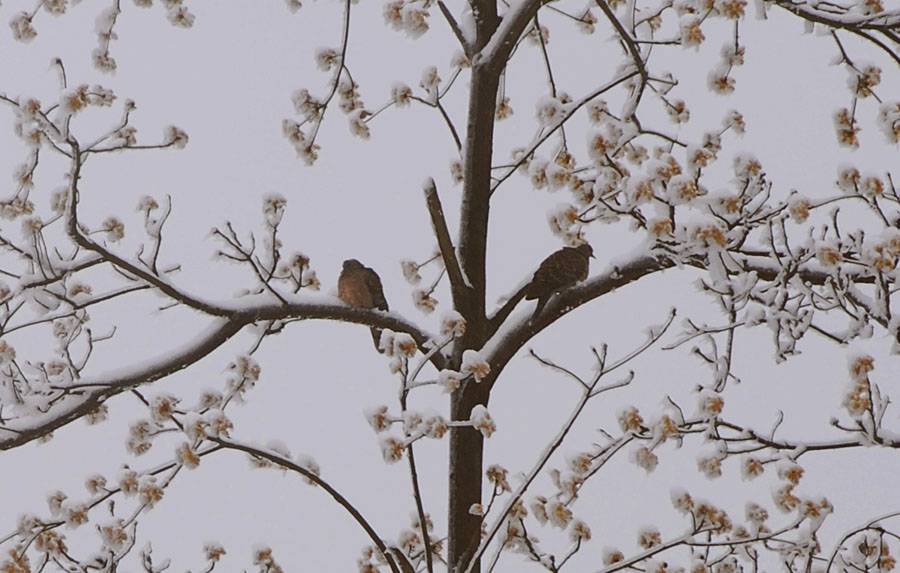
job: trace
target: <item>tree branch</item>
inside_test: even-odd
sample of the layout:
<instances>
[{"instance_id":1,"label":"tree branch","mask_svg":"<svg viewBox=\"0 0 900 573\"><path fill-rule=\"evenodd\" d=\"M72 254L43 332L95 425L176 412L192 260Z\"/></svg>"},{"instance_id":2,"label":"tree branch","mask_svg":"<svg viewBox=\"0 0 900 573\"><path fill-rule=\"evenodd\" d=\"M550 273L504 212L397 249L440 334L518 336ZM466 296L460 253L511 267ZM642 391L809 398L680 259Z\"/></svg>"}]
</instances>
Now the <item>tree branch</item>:
<instances>
[{"instance_id":1,"label":"tree branch","mask_svg":"<svg viewBox=\"0 0 900 573\"><path fill-rule=\"evenodd\" d=\"M248 444L233 441L216 437L206 437L211 441L227 449L242 451L253 456L265 459L283 468L299 473L325 491L340 505L344 508L366 533L379 550L385 556L393 573L400 573L400 569L394 561L394 557L385 545L382 539L358 510L339 492L315 473L289 460Z\"/></svg>"},{"instance_id":2,"label":"tree branch","mask_svg":"<svg viewBox=\"0 0 900 573\"><path fill-rule=\"evenodd\" d=\"M458 307L469 287L466 282L461 272L455 249L446 222L441 202L433 178L428 178L423 187L427 206L431 219L433 228L441 254L451 285L451 290L454 302L454 307Z\"/></svg>"}]
</instances>

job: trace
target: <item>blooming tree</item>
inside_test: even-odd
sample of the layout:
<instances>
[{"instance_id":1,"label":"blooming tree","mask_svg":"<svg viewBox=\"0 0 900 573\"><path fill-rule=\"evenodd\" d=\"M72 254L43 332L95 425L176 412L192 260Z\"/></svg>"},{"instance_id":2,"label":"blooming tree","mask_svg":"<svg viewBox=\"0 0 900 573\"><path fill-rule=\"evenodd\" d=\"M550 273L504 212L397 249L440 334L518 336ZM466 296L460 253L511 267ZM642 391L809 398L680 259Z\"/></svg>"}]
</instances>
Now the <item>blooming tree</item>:
<instances>
[{"instance_id":1,"label":"blooming tree","mask_svg":"<svg viewBox=\"0 0 900 573\"><path fill-rule=\"evenodd\" d=\"M296 113L283 121L282 133L301 161L312 166L337 150L323 142L326 127L343 113L353 136L378 142L380 128L414 105L435 113L458 156L422 185L436 247L399 262L420 317L348 306L323 291L311 258L284 245L289 202L280 193L263 196L263 227L251 233L250 222L222 223L212 231L216 257L245 269L243 289L235 299L219 299L177 281L180 261L166 232L180 189L165 196L135 196L137 221L122 213L98 218L83 214L92 192L84 177L103 156L185 148L189 134L164 125L161 139L139 134L133 122L137 106L95 80L72 77L61 58L52 64L59 77L58 95L42 102L0 79L0 100L22 145L3 153L25 155L1 201L0 317L0 449L9 450L65 432L75 419L100 424L111 414L108 400L130 392L144 409L123 438L133 459L118 475L86 475L86 493L50 493L47 507L5 522L0 572L113 571L129 558L149 572L168 567L139 541L138 524L149 511L164 512L168 486L221 452L243 452L257 468L281 469L315 486L308 495L329 497L369 539L357 561L360 571L497 571L503 569L727 572L776 566L805 571L892 570L900 538L891 529L893 514L874 516L824 545L816 534L835 507L824 494L803 482L805 460L863 448L900 448L884 384L899 365L880 367L868 352L846 350L848 369L825 382L847 384L830 422L793 436L777 423L731 416L729 396L740 381L752 386L754 373L735 368L739 332L768 329L775 362L789 361L809 334L838 349L873 336L900 342L900 322L893 312L900 242L900 197L890 171L862 171L851 163L900 142L900 101L882 83L894 82L900 58L900 11L873 0L818 2L721 0L471 1L389 0L381 7L387 26L412 38L441 35L455 47L422 72L418 86L395 83L388 98L375 104L353 68L358 5L346 0L338 8L342 33L336 47L315 50L315 63L328 80L324 91L300 87L290 96ZM328 468L276 441L261 445L243 439L232 418L265 375L256 355L268 340L311 318L383 328L379 349L399 388L395 404L373 404L365 412L386 463L408 465L412 524L402 531L385 531L334 484ZM799 21L846 74L845 103L831 118L809 115L804 122L833 122L835 141L847 151L831 189L804 189L802 181L773 181L759 158L741 149L746 117L734 109L711 123L707 114L691 114L691 99L740 93L742 65L755 48L743 42L748 33L793 34L792 21ZM617 522L580 510L593 485L625 459L649 474L691 446L703 446L695 468L708 479L720 478L731 463L745 479L771 480L771 499L748 500L741 516L684 489L672 488L672 511L683 515L680 528L633 525L635 548L591 550ZM549 213L549 227L563 245L591 243L598 257L588 279L554 294L542 309L522 298L531 274L501 280L508 294L495 305L488 295L488 245L488 231L499 232L491 206L515 185L555 194L560 204ZM720 317L711 323L675 308L647 329L645 340L629 348L572 334L565 339L592 355L587 374L525 346L568 313L592 313L590 303L670 270L696 280ZM486 456L485 444L499 428L489 398L506 383L503 370L519 355L577 387L578 396L554 437L532 451L532 466L506 469ZM126 343L115 331L96 331L91 317L151 291L166 309L181 308L207 321L190 342L111 371L94 363L95 347ZM572 443L571 432L588 408L625 390L637 379L631 364L664 349L682 349L708 368L708 379L675 380L687 394L659 388L654 410L625 405L594 442ZM98 74L116 72L120 16L160 9L175 27L194 27L194 8L181 0L112 0L96 14L97 45L91 56ZM252 342L230 362L224 379L192 401L153 385L200 363L233 338L250 333ZM21 42L39 41L43 19L99 8L62 0L5 3L12 37ZM422 480L415 456L432 440L448 440L448 497ZM703 90L688 89L666 68L682 61L708 75ZM510 93L518 65L541 77L540 94ZM271 547L257 547L251 558L260 571L283 571ZM214 569L229 549L213 541L205 546L206 572ZM449 225L445 184L461 188ZM499 136L504 121L518 121L532 132ZM573 70L584 90L569 94L562 86ZM616 229L623 241L599 244L602 229ZM421 409L411 400L425 392L435 409ZM68 531L93 528L98 536L70 538ZM304 19L300 1L287 0L287 9ZM581 66L579 59L598 53L598 66ZM863 136L879 130L887 144ZM165 324L168 313L146 319ZM388 64L379 72L396 81Z\"/></svg>"}]
</instances>

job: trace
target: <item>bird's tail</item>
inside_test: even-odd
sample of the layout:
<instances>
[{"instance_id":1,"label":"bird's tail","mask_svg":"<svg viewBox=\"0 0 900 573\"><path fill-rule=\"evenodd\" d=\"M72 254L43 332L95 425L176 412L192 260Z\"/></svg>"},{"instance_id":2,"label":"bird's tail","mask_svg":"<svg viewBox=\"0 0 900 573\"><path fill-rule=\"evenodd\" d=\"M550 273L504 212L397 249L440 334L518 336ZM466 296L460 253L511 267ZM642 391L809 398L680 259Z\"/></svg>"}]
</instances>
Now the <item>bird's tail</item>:
<instances>
[{"instance_id":1,"label":"bird's tail","mask_svg":"<svg viewBox=\"0 0 900 573\"><path fill-rule=\"evenodd\" d=\"M376 350L380 353L384 354L384 350L381 347L382 328L371 327L370 330Z\"/></svg>"},{"instance_id":2,"label":"bird's tail","mask_svg":"<svg viewBox=\"0 0 900 573\"><path fill-rule=\"evenodd\" d=\"M538 298L537 304L533 313L529 321L534 321L542 312L550 297L548 296Z\"/></svg>"}]
</instances>

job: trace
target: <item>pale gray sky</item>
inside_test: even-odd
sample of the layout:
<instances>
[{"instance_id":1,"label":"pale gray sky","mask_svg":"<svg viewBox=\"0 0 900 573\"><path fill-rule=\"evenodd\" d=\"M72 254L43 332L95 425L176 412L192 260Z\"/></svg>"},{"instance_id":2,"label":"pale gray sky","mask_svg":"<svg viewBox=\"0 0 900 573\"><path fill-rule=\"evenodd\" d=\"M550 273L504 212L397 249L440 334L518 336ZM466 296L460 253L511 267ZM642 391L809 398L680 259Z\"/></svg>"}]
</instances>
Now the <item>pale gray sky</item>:
<instances>
[{"instance_id":1,"label":"pale gray sky","mask_svg":"<svg viewBox=\"0 0 900 573\"><path fill-rule=\"evenodd\" d=\"M120 69L111 77L90 68L96 2L85 2L60 19L40 13L37 38L27 46L13 41L5 24L0 31L0 92L52 101L58 85L51 59L62 57L71 84L100 83L137 102L134 120L141 141L156 142L167 124L181 126L191 137L186 150L111 154L90 160L83 177L82 211L90 225L113 213L122 217L130 234L118 249L133 253L141 226L135 207L141 195L172 195L174 206L162 259L183 264L177 283L209 298L224 299L253 282L246 270L214 261L210 229L229 219L241 233L261 230L261 197L274 191L289 199L281 240L311 257L326 296L333 295L342 259L354 257L379 270L392 308L436 330L437 316L423 318L412 305L398 260L428 258L434 243L419 186L427 175L435 178L453 228L460 190L450 184L448 166L456 151L436 111L420 107L386 112L372 123L371 141L351 137L343 114L330 108L322 130L320 159L312 169L302 164L281 134L281 120L294 114L289 95L300 86L321 93L329 75L316 70L312 54L317 47L339 45L340 3L311 1L292 16L281 2L191 3L197 18L193 30L172 28L160 6L144 12L125 1L112 50ZM353 325L318 322L292 325L258 351L263 377L245 405L232 411L236 438L263 442L274 437L317 460L325 478L347 495L388 539L408 525L412 506L406 464L385 465L362 409L396 402L396 385L383 358L371 351L368 331ZM811 198L832 195L837 164L848 160L865 170L890 168L897 156L870 123L862 136L862 150L852 153L836 146L830 113L849 102L844 70L828 65L836 51L828 38L802 34L802 25L773 11L771 22L745 21L746 65L735 72L739 90L729 98L707 94L706 73L727 36L729 26L712 26L699 53L675 47L657 56L682 80L678 91L695 116L681 134L696 139L733 107L744 114L749 130L742 140L726 136L724 155L748 150L760 158L781 196L794 187ZM150 539L156 556L173 558L173 570L201 569L203 541L218 540L229 553L223 572L249 568L251 545L268 544L286 571L352 571L366 536L321 492L277 471L250 470L243 456L224 452L179 475L161 503L140 520L138 546ZM740 521L746 499L772 507L769 491L774 475L743 483L735 460L726 464L725 476L711 483L696 472L697 440L680 450L664 446L657 471L648 476L622 456L589 486L574 511L592 526L595 538L576 558L571 571L594 571L603 545L634 549L637 527L650 522L674 534L684 526L669 502L669 488L678 485L729 510ZM801 345L804 355L776 367L768 329L742 330L735 368L745 381L726 393L726 413L761 430L771 427L777 408L785 409L784 434L800 438L829 437L828 418L840 414L840 398L847 380L844 350L810 334ZM0 537L13 529L19 512L46 513L45 496L57 489L83 497L83 479L94 472L113 477L123 463L143 468L166 459L165 441L137 460L124 451L127 426L142 411L134 397L123 395L110 402L111 420L93 428L77 422L60 430L49 444L26 446L0 455ZM691 271L671 270L603 298L545 332L529 346L583 373L591 367L590 346L609 341L611 357L627 353L676 305L680 314L720 323L711 301L699 294ZM527 469L577 399L577 387L523 356L510 363L489 404L499 430L487 443L486 463L501 463L514 474ZM348 62L369 109L388 101L394 81L417 85L423 66L436 65L446 79L455 41L435 11L432 31L415 42L383 25L380 3L365 1L354 7ZM560 243L548 229L544 213L566 197L532 190L526 178L512 177L495 197L490 247L489 299L501 297ZM820 532L825 548L836 534L872 516L900 507L891 485L900 463L881 450L807 458L803 494L829 496L837 510ZM164 299L140 295L91 312L98 333L116 324L116 338L96 348L95 373L165 353L203 327L206 321L183 309L154 312ZM630 403L655 412L666 394L692 406L694 386L709 377L685 346L672 352L652 351L637 361L633 387L593 403L562 451L570 453L589 448L599 426L614 428L617 410ZM585 37L548 15L559 86L577 98L612 75L607 63L617 61L617 47L602 36ZM534 102L546 92L537 48L524 45L509 69L507 91L516 114L497 128L496 160L534 134ZM149 395L168 390L190 402L204 387L222 387L227 363L252 342L243 334L196 366L143 390ZM428 507L443 532L446 500L446 441L429 441L416 450ZM595 272L635 239L620 226L589 228L587 235L597 254ZM0 173L11 173L27 154L11 133L12 113L0 110ZM35 202L43 211L66 166L46 153L36 179ZM890 343L878 332L859 346L878 357L877 381L890 388L900 364L884 355ZM119 102L112 110L90 110L72 124L85 140L119 120ZM897 70L875 53L848 41L864 60L878 59L885 69L883 92L899 93ZM23 358L46 359L47 339L25 338L14 342ZM82 552L95 547L95 530L67 531L70 547ZM447 397L431 387L413 400L447 415ZM461 83L447 106L464 129L465 85ZM497 571L523 571L520 556L507 555ZM0 9L4 23L25 4L7 0ZM584 142L584 129L574 126L569 135L576 148ZM721 188L728 187L730 161L722 161ZM864 101L861 117L874 117L876 106ZM537 534L548 541L563 534L548 529ZM531 493L551 489L544 476ZM446 311L450 299L442 288L437 295Z\"/></svg>"}]
</instances>

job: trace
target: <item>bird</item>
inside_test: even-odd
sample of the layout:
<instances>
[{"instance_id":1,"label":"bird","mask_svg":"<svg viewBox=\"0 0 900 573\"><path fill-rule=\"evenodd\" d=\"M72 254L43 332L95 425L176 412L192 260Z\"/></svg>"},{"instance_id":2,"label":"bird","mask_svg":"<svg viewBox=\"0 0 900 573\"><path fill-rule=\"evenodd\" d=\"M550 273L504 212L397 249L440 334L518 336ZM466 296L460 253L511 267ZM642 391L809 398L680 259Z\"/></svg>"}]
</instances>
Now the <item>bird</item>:
<instances>
[{"instance_id":1,"label":"bird","mask_svg":"<svg viewBox=\"0 0 900 573\"><path fill-rule=\"evenodd\" d=\"M585 242L575 247L564 247L556 251L544 259L534 274L532 279L524 288L525 300L532 300L537 299L538 303L532 316L532 320L539 315L552 295L587 278L589 270L589 259L594 257L592 247Z\"/></svg>"},{"instance_id":2,"label":"bird","mask_svg":"<svg viewBox=\"0 0 900 573\"><path fill-rule=\"evenodd\" d=\"M389 307L384 295L382 283L378 274L371 268L365 266L359 261L355 259L348 259L343 262L342 270L338 279L338 298L352 308L373 309L388 311ZM380 344L382 329L371 326L370 330L376 350L383 353Z\"/></svg>"}]
</instances>

